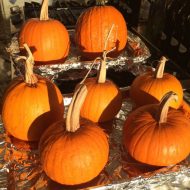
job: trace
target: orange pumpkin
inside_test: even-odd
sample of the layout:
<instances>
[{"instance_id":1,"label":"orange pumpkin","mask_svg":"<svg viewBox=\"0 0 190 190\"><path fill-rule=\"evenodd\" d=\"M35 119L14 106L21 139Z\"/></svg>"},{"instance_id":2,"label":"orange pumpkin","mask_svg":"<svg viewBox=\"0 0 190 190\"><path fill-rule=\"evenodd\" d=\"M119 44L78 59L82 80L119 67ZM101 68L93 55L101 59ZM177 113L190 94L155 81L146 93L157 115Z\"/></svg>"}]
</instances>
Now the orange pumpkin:
<instances>
[{"instance_id":1,"label":"orange pumpkin","mask_svg":"<svg viewBox=\"0 0 190 190\"><path fill-rule=\"evenodd\" d=\"M174 76L168 73L164 73L164 69L165 65L167 59L164 57L162 57L155 71L148 72L142 75L136 77L136 78L133 82L130 89L130 95L131 99L135 102L137 107L140 106L148 104L157 103L158 103L167 92L172 91L176 93L178 97L178 101L174 101L174 100L170 102L170 106L174 108L179 108L182 102L183 98L183 90L181 84L178 79Z\"/></svg>"},{"instance_id":2,"label":"orange pumpkin","mask_svg":"<svg viewBox=\"0 0 190 190\"><path fill-rule=\"evenodd\" d=\"M181 106L183 109L190 113L190 107L189 103L188 103L184 100L183 99Z\"/></svg>"},{"instance_id":3,"label":"orange pumpkin","mask_svg":"<svg viewBox=\"0 0 190 190\"><path fill-rule=\"evenodd\" d=\"M53 64L57 63L64 62L67 56L68 56L70 44L69 35L65 27L62 23L57 20L51 19L49 19L48 14L48 0L44 0L42 6L40 17L40 19L36 18L28 19L30 20L26 21L21 29L19 36L19 44L22 51L23 43L27 43L31 50L33 54L35 62L36 65L47 64Z\"/></svg>"},{"instance_id":4,"label":"orange pumpkin","mask_svg":"<svg viewBox=\"0 0 190 190\"><path fill-rule=\"evenodd\" d=\"M14 80L10 81L10 82L4 92L3 95L0 107L0 114L2 114L2 108L4 100L5 100L8 93L10 91L18 84L22 81L23 81L23 78L19 77L15 78Z\"/></svg>"},{"instance_id":5,"label":"orange pumpkin","mask_svg":"<svg viewBox=\"0 0 190 190\"><path fill-rule=\"evenodd\" d=\"M55 123L48 128L42 136L39 145L40 159L44 170L47 175L53 180L59 183L68 185L72 185L81 184L89 181L97 176L101 172L108 160L109 146L107 138L105 134L102 129L95 124L83 121L80 121L80 108L82 104L87 93L87 88L83 85L78 88L75 92L67 113L66 122L62 120Z\"/></svg>"},{"instance_id":6,"label":"orange pumpkin","mask_svg":"<svg viewBox=\"0 0 190 190\"><path fill-rule=\"evenodd\" d=\"M103 56L103 60L101 60L101 63L97 78L89 78L85 80L84 79L84 83L87 87L88 91L88 93L81 109L81 117L90 120L94 122L104 122L112 120L119 111L121 107L122 103L122 94L120 90L112 81L108 80L106 80L106 51L104 51Z\"/></svg>"},{"instance_id":7,"label":"orange pumpkin","mask_svg":"<svg viewBox=\"0 0 190 190\"><path fill-rule=\"evenodd\" d=\"M183 100L180 108L178 109L180 110L184 113L187 118L190 119L190 105L184 100Z\"/></svg>"},{"instance_id":8,"label":"orange pumpkin","mask_svg":"<svg viewBox=\"0 0 190 190\"><path fill-rule=\"evenodd\" d=\"M127 41L127 28L125 20L122 15L117 9L112 6L108 6L104 5L104 1L96 1L101 5L94 6L89 8L83 12L77 20L75 36L75 41L78 46L78 47L81 52L82 56L91 60L102 54L103 50L109 50L110 50L114 47L116 47L116 51L112 52L113 53L109 56L116 56L125 48ZM114 25L114 29L111 35L110 34L110 39L106 48L106 49L105 48L105 41L107 37L109 31L112 25Z\"/></svg>"},{"instance_id":9,"label":"orange pumpkin","mask_svg":"<svg viewBox=\"0 0 190 190\"><path fill-rule=\"evenodd\" d=\"M184 116L184 115L180 110L169 108L170 101L176 98L176 93L174 96L173 92L169 92L164 97L160 104L156 104L146 105L136 109L136 110L129 115L125 123L124 129L123 142L125 147L131 156L138 161L146 164L158 166L167 166L178 163L185 159L189 155L190 149L190 122L188 118Z\"/></svg>"},{"instance_id":10,"label":"orange pumpkin","mask_svg":"<svg viewBox=\"0 0 190 190\"><path fill-rule=\"evenodd\" d=\"M57 87L49 80L33 74L33 58L31 53L28 48L24 43L24 47L27 49L29 56L26 60L25 71L26 69L25 77L25 81L21 78L16 78L15 80L6 92L4 98L3 106L2 111L2 119L5 127L8 133L17 138L21 140L30 141L37 141L40 139L41 135L48 125L62 118L64 113L63 98L61 93Z\"/></svg>"}]
</instances>

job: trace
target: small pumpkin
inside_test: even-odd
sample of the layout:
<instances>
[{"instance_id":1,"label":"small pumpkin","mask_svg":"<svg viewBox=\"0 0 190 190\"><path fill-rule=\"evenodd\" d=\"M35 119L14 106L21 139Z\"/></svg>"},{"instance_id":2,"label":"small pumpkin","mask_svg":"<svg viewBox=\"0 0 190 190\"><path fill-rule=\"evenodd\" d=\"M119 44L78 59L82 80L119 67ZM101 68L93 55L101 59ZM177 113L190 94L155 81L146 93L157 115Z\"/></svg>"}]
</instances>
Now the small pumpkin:
<instances>
[{"instance_id":1,"label":"small pumpkin","mask_svg":"<svg viewBox=\"0 0 190 190\"><path fill-rule=\"evenodd\" d=\"M97 176L101 171L104 167L108 160L109 146L107 138L105 133L100 127L95 124L80 119L80 109L87 93L87 88L83 85L78 87L74 94L72 101L69 107L66 119L66 122L63 120L56 122L49 127L42 136L39 145L40 159L44 170L47 175L53 180L61 184L71 185L75 185L84 183L89 181Z\"/></svg>"},{"instance_id":2,"label":"small pumpkin","mask_svg":"<svg viewBox=\"0 0 190 190\"><path fill-rule=\"evenodd\" d=\"M22 51L23 47L23 44L26 43L30 48L33 54L36 66L37 65L50 64L54 64L59 62L64 62L68 55L70 46L69 34L68 34L67 30L63 24L59 21L54 19L50 19L48 16L48 0L43 0L42 8L41 9L40 18L36 18L28 19L23 25L19 34L19 44L21 48Z\"/></svg>"},{"instance_id":3,"label":"small pumpkin","mask_svg":"<svg viewBox=\"0 0 190 190\"><path fill-rule=\"evenodd\" d=\"M58 88L49 80L39 76L36 76L33 72L33 68L34 60L31 51L25 43L24 46L28 53L28 57L23 59L26 59L25 68L25 80L20 77L16 78L12 84L5 93L3 104L2 113L2 119L7 132L13 136L21 140L30 141L37 141L40 139L41 135L48 125L62 118L64 112L63 99L62 95Z\"/></svg>"},{"instance_id":4,"label":"small pumpkin","mask_svg":"<svg viewBox=\"0 0 190 190\"><path fill-rule=\"evenodd\" d=\"M98 5L89 8L84 11L79 17L76 24L75 41L83 57L92 60L101 55L104 50L110 51L114 46L117 49L109 56L118 56L125 47L127 42L127 28L125 20L121 13L114 7L109 5L105 5L105 1L101 0L97 0L96 3ZM112 25L115 26L110 37L107 47L105 50L105 42L108 33Z\"/></svg>"},{"instance_id":5,"label":"small pumpkin","mask_svg":"<svg viewBox=\"0 0 190 190\"><path fill-rule=\"evenodd\" d=\"M122 103L122 94L119 88L110 80L106 79L106 63L107 59L106 56L108 52L104 51L103 54L103 59L100 60L100 69L99 69L97 77L92 78L88 78L82 82L87 86L88 92L80 112L82 117L86 119L90 120L94 122L106 122L112 120L119 111L121 107Z\"/></svg>"},{"instance_id":6,"label":"small pumpkin","mask_svg":"<svg viewBox=\"0 0 190 190\"><path fill-rule=\"evenodd\" d=\"M141 75L137 76L133 82L130 89L130 96L131 98L135 103L137 107L140 106L148 104L157 103L158 103L167 92L172 91L176 93L178 97L178 101L174 101L174 100L170 102L170 106L174 108L179 108L182 102L183 98L183 90L181 84L177 78L171 74L167 73L164 73L164 70L165 64L167 60L165 57L161 57L160 61L155 71L151 71Z\"/></svg>"},{"instance_id":7,"label":"small pumpkin","mask_svg":"<svg viewBox=\"0 0 190 190\"><path fill-rule=\"evenodd\" d=\"M180 110L169 108L170 102L171 101L176 99L177 95L172 92L168 92L159 104L152 104L143 106L138 108L130 114L126 120L124 127L123 134L123 140L124 146L131 156L136 160L143 163L156 166L167 166L178 163L185 159L189 155L190 149L190 122L188 118L184 116L184 115Z\"/></svg>"}]
</instances>

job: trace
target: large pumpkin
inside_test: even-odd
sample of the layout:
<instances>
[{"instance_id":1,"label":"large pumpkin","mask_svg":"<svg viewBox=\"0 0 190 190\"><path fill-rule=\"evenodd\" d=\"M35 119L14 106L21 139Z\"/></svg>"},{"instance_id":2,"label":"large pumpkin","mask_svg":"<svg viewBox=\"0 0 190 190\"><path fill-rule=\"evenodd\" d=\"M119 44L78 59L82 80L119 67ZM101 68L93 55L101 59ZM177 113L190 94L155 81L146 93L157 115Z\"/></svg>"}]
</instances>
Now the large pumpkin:
<instances>
[{"instance_id":1,"label":"large pumpkin","mask_svg":"<svg viewBox=\"0 0 190 190\"><path fill-rule=\"evenodd\" d=\"M190 107L189 103L188 103L184 100L183 100L180 108L178 109L180 110L184 113L187 118L190 119Z\"/></svg>"},{"instance_id":2,"label":"large pumpkin","mask_svg":"<svg viewBox=\"0 0 190 190\"><path fill-rule=\"evenodd\" d=\"M2 119L5 127L8 133L17 138L22 140L29 141L37 141L40 139L41 135L47 126L58 120L59 120L63 117L64 109L63 102L63 98L61 93L57 87L49 80L33 74L32 65L33 67L33 60L31 52L29 52L29 56L26 61L25 70L26 68L25 81L21 78L16 78L15 80L6 92L4 98L2 112ZM28 51L30 50L24 45Z\"/></svg>"},{"instance_id":3,"label":"large pumpkin","mask_svg":"<svg viewBox=\"0 0 190 190\"><path fill-rule=\"evenodd\" d=\"M84 81L84 83L87 87L88 91L88 93L81 109L81 117L90 120L94 122L104 122L112 120L119 111L121 107L122 103L122 95L120 90L112 81L108 80L106 80L106 52L104 52L103 55L103 60L100 61L100 68L98 72L98 76L93 78L89 78Z\"/></svg>"},{"instance_id":4,"label":"large pumpkin","mask_svg":"<svg viewBox=\"0 0 190 190\"><path fill-rule=\"evenodd\" d=\"M64 62L69 52L70 43L69 36L69 35L65 27L62 23L57 20L53 19L49 19L48 14L48 0L44 0L43 3L40 16L40 19L36 18L33 18L26 21L21 29L19 36L19 44L22 50L22 48L24 43L27 43L31 50L33 54L36 65L43 64L52 64L57 63Z\"/></svg>"},{"instance_id":5,"label":"large pumpkin","mask_svg":"<svg viewBox=\"0 0 190 190\"><path fill-rule=\"evenodd\" d=\"M138 161L146 164L158 166L167 166L172 165L178 163L184 159L189 155L190 149L190 121L180 110L169 108L170 101L176 97L172 92L168 92L163 99L160 104L156 104L146 105L136 109L135 111L130 114L125 123L124 129L123 142L125 147L131 156Z\"/></svg>"},{"instance_id":6,"label":"large pumpkin","mask_svg":"<svg viewBox=\"0 0 190 190\"><path fill-rule=\"evenodd\" d=\"M170 106L174 108L179 108L182 102L183 98L183 90L181 84L177 78L171 74L167 73L164 73L164 69L165 65L167 59L165 57L161 57L160 62L157 67L155 71L145 73L136 77L131 86L130 91L130 96L134 102L135 102L137 107L140 106L148 104L157 103L158 103L167 92L172 91L176 93L178 97L178 101L174 101L174 100L170 102Z\"/></svg>"},{"instance_id":7,"label":"large pumpkin","mask_svg":"<svg viewBox=\"0 0 190 190\"><path fill-rule=\"evenodd\" d=\"M79 48L82 54L82 56L91 60L101 55L104 50L110 50L114 47L116 47L116 51L112 52L111 56L116 56L125 48L127 40L127 28L126 23L122 15L117 9L112 6L108 6L104 5L104 1L96 1L101 5L94 6L89 8L83 12L77 20L75 36L75 41ZM113 24L114 28L112 34L110 34L110 39L108 42L107 47L105 47L105 42L107 38L110 29Z\"/></svg>"},{"instance_id":8,"label":"large pumpkin","mask_svg":"<svg viewBox=\"0 0 190 190\"><path fill-rule=\"evenodd\" d=\"M79 117L80 113L80 108L84 100L87 90L86 86L80 86L75 92L71 103L68 110L66 121L60 121L56 122L47 129L43 135L40 141L39 145L40 159L44 170L47 175L53 180L59 183L68 185L72 185L81 184L89 181L97 176L101 172L108 160L109 146L108 141L106 135L100 127L95 124L87 122L80 121Z\"/></svg>"}]
</instances>

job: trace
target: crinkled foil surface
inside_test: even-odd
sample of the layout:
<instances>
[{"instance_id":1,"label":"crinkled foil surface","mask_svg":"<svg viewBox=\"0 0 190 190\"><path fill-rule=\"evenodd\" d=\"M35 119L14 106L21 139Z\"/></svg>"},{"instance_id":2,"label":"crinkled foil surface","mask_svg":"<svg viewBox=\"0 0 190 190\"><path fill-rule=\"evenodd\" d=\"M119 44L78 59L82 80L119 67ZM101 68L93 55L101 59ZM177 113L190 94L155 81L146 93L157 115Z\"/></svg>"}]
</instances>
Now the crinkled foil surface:
<instances>
[{"instance_id":1,"label":"crinkled foil surface","mask_svg":"<svg viewBox=\"0 0 190 190\"><path fill-rule=\"evenodd\" d=\"M128 32L128 42L126 47L124 51L116 58L109 58L109 53L108 56L108 60L107 67L112 68L118 71L121 70L128 70L131 69L132 71L135 64L135 67L141 67L141 63L151 56L150 52L146 45L144 43L140 38L129 31ZM48 76L50 78L57 78L58 76L57 74L62 72L65 74L68 70L75 69L89 69L91 66L92 61L81 61L80 53L77 48L77 47L74 42L74 30L69 30L70 39L71 43L70 52L66 61L65 61L63 65L62 63L58 64L42 66L37 66L33 69L35 69L35 73L37 73L44 76ZM12 39L10 44L8 48L7 47L8 52L10 52L14 65L17 70L17 76L21 70L22 73L23 68L23 64L16 61L16 59L19 55L20 51L19 49L18 38L18 34L16 34ZM93 68L97 69L99 65L97 61L97 65L96 63ZM138 72L137 68L134 72ZM75 80L77 77L79 76L75 76Z\"/></svg>"},{"instance_id":2,"label":"crinkled foil surface","mask_svg":"<svg viewBox=\"0 0 190 190\"><path fill-rule=\"evenodd\" d=\"M128 190L133 189L142 189L146 190L151 189L190 189L190 170L189 166L190 160L188 158L177 165L173 165L166 167L155 167L147 166L137 162L131 158L121 144L123 124L127 116L132 109L133 105L132 101L127 97L123 102L121 110L113 121L102 125L109 137L110 151L109 160L103 171L93 180L85 184L77 186L66 186L58 184L52 181L46 176L41 167L39 160L39 156L37 146L38 145L34 143L29 144L15 139L6 134L2 123L0 126L0 169L0 189L22 190L25 189L52 190L75 190L79 189L112 190L119 190L124 189Z\"/></svg>"},{"instance_id":3,"label":"crinkled foil surface","mask_svg":"<svg viewBox=\"0 0 190 190\"><path fill-rule=\"evenodd\" d=\"M66 186L58 184L50 180L45 174L42 169L39 161L38 146L36 143L29 143L21 141L9 136L4 129L3 123L0 124L0 189L17 190L25 190L29 189L34 190L74 190L79 189L116 190L127 189L125 190L136 189L186 189L190 189L190 178L189 157L181 163L167 167L151 167L137 162L130 157L122 145L122 132L123 126L128 114L133 109L133 104L125 90L122 107L121 109L113 121L103 124L102 125L109 137L110 151L109 160L103 171L93 180L85 184L77 186ZM141 63L151 56L149 50L139 38L131 33L129 33L129 40L139 43L140 50L133 56L126 51L116 59L108 61L108 67L112 67L117 70L128 70L135 75L141 74L149 68ZM73 46L70 55L65 64L52 65L37 67L35 72L51 79L56 77L61 72L66 72L72 69L89 69L89 62L81 62L77 55L77 50ZM22 74L22 63L15 62L15 58L19 55L18 40L17 36L14 36L8 50L15 65L17 75ZM71 99L70 94L64 94L65 114ZM74 77L68 79L71 80L76 79L75 74ZM70 34L72 37L72 30Z\"/></svg>"}]
</instances>

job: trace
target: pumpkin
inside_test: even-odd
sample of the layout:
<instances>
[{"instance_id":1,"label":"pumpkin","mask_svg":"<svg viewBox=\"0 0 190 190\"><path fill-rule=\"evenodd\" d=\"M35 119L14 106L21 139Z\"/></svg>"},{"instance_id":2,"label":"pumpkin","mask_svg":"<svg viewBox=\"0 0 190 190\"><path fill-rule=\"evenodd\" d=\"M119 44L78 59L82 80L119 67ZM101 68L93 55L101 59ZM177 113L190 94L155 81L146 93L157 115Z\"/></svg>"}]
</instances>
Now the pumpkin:
<instances>
[{"instance_id":1,"label":"pumpkin","mask_svg":"<svg viewBox=\"0 0 190 190\"><path fill-rule=\"evenodd\" d=\"M81 81L87 86L88 92L82 107L81 110L81 117L90 120L94 122L106 122L112 120L119 111L121 107L122 103L122 94L119 88L110 80L106 80L106 63L107 59L106 56L108 52L104 51L103 54L103 59L100 60L100 69L99 69L97 77L91 78L86 78L88 79Z\"/></svg>"},{"instance_id":2,"label":"pumpkin","mask_svg":"<svg viewBox=\"0 0 190 190\"><path fill-rule=\"evenodd\" d=\"M153 104L145 105L137 109L130 114L126 120L124 127L123 134L123 140L124 146L131 156L136 160L143 163L156 166L167 166L178 163L185 159L189 155L190 149L190 122L188 118L179 110L169 107L171 101L173 101L178 96L172 92L168 92L159 104Z\"/></svg>"},{"instance_id":3,"label":"pumpkin","mask_svg":"<svg viewBox=\"0 0 190 190\"><path fill-rule=\"evenodd\" d=\"M174 100L170 102L170 106L174 108L179 108L182 102L183 98L183 90L181 84L178 79L174 76L168 73L164 73L164 70L165 64L167 60L165 57L161 57L160 61L155 71L146 72L145 74L140 75L136 77L131 86L130 91L130 96L131 98L135 103L137 107L140 106L148 104L157 103L158 103L167 92L172 91L176 93L178 97L178 101L174 101Z\"/></svg>"},{"instance_id":4,"label":"pumpkin","mask_svg":"<svg viewBox=\"0 0 190 190\"><path fill-rule=\"evenodd\" d=\"M16 78L15 80L5 93L3 104L2 113L2 119L7 132L13 136L21 140L30 141L37 141L40 139L41 135L48 125L62 118L64 113L63 98L61 93L57 87L49 80L39 76L36 76L33 72L33 66L34 62L32 54L26 44L24 44L29 56L26 58L25 69L25 81L21 78Z\"/></svg>"},{"instance_id":5,"label":"pumpkin","mask_svg":"<svg viewBox=\"0 0 190 190\"><path fill-rule=\"evenodd\" d=\"M2 114L2 109L3 103L9 91L11 91L16 85L22 81L24 80L20 77L18 77L16 78L15 79L10 81L10 82L6 88L3 94L3 96L1 102L0 110L0 114Z\"/></svg>"},{"instance_id":6,"label":"pumpkin","mask_svg":"<svg viewBox=\"0 0 190 190\"><path fill-rule=\"evenodd\" d=\"M84 183L89 181L97 176L101 171L104 167L108 160L109 148L107 137L103 130L95 124L80 119L80 109L87 93L87 89L85 85L81 85L75 92L73 96L71 104L70 104L66 118L66 122L63 120L56 122L49 127L42 136L39 145L40 158L42 165L43 169L47 175L53 180L61 184L71 185L75 185Z\"/></svg>"},{"instance_id":7,"label":"pumpkin","mask_svg":"<svg viewBox=\"0 0 190 190\"><path fill-rule=\"evenodd\" d=\"M64 62L67 56L68 56L70 44L69 35L65 27L62 23L57 20L53 19L49 19L48 14L48 0L43 0L42 8L41 9L40 18L36 18L28 19L23 25L19 34L19 43L22 53L23 45L24 43L28 43L27 44L30 48L33 54L35 62L36 65L49 64L53 64L57 63Z\"/></svg>"},{"instance_id":8,"label":"pumpkin","mask_svg":"<svg viewBox=\"0 0 190 190\"><path fill-rule=\"evenodd\" d=\"M184 113L186 117L190 119L190 105L184 100L183 100L180 108L178 109L180 110Z\"/></svg>"},{"instance_id":9,"label":"pumpkin","mask_svg":"<svg viewBox=\"0 0 190 190\"><path fill-rule=\"evenodd\" d=\"M127 28L125 20L122 15L117 9L112 6L106 6L103 0L99 1L96 1L97 5L89 8L84 11L79 17L76 24L75 31L75 41L83 57L92 60L98 56L102 55L103 50L111 50L114 46L116 49L110 56L114 57L119 55L120 52L125 48L127 41ZM114 25L115 26L113 31L111 35L106 49L105 48L105 41L107 37L109 31L112 25Z\"/></svg>"}]
</instances>

